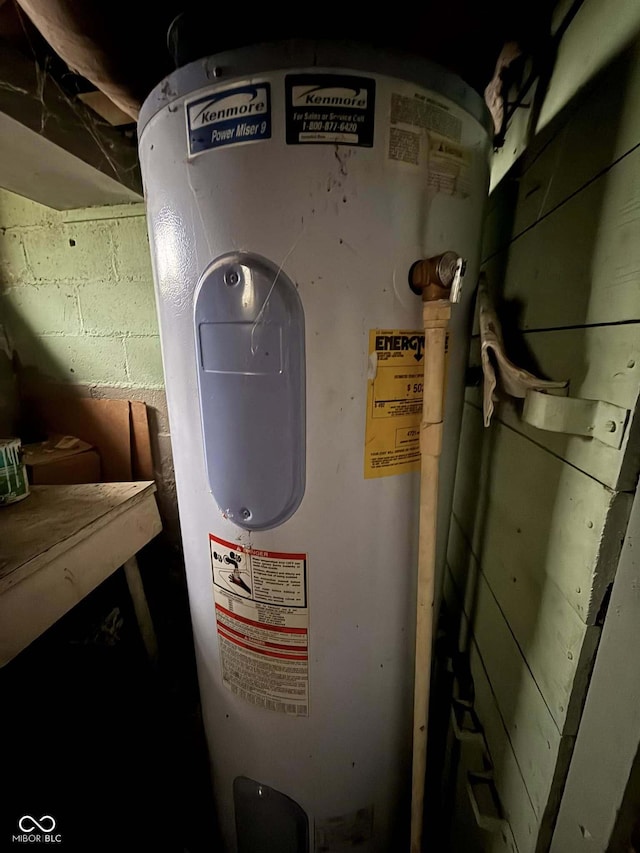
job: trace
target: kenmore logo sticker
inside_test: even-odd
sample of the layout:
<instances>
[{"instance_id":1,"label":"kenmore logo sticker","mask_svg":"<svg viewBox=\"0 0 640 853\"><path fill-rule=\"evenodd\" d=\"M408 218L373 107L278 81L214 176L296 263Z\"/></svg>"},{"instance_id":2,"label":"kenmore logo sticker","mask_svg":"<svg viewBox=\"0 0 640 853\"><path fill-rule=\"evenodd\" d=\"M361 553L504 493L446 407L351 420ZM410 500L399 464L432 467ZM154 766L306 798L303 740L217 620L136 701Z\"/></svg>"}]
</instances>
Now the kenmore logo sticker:
<instances>
[{"instance_id":1,"label":"kenmore logo sticker","mask_svg":"<svg viewBox=\"0 0 640 853\"><path fill-rule=\"evenodd\" d=\"M188 112L190 129L194 130L231 119L260 115L266 113L268 109L268 98L265 86L253 86L212 95L189 105Z\"/></svg>"},{"instance_id":2,"label":"kenmore logo sticker","mask_svg":"<svg viewBox=\"0 0 640 853\"><path fill-rule=\"evenodd\" d=\"M293 86L292 93L292 107L346 107L352 109L366 110L368 94L366 89L358 88L314 86Z\"/></svg>"}]
</instances>

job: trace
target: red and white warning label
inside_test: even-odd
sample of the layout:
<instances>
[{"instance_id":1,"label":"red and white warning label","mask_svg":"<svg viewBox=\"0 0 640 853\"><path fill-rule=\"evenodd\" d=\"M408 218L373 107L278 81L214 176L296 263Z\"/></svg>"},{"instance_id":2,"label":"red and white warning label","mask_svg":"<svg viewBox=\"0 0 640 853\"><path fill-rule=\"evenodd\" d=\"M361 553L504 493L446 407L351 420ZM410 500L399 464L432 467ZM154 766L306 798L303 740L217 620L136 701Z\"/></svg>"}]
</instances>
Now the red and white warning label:
<instances>
[{"instance_id":1,"label":"red and white warning label","mask_svg":"<svg viewBox=\"0 0 640 853\"><path fill-rule=\"evenodd\" d=\"M306 575L307 555L250 549L209 534L216 617L223 681L229 689L252 704L272 710L299 716L307 716L309 701L308 651L308 616Z\"/></svg>"}]
</instances>

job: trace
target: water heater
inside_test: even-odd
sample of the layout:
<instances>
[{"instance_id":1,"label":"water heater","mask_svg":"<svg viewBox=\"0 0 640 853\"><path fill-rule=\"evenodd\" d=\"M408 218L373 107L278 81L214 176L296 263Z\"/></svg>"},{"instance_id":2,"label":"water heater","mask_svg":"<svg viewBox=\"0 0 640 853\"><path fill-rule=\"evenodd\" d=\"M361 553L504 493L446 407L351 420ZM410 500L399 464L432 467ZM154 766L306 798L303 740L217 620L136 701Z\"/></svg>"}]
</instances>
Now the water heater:
<instances>
[{"instance_id":1,"label":"water heater","mask_svg":"<svg viewBox=\"0 0 640 853\"><path fill-rule=\"evenodd\" d=\"M426 62L352 46L295 42L234 50L178 68L149 95L140 117L140 145L187 577L205 729L225 850L235 853L341 853L355 849L368 853L405 849L410 773L420 416L424 361L420 298L408 286L409 269L421 258L452 250L468 262L462 301L454 309L448 345L445 437L441 468L441 531L446 534L461 412L472 290L477 271L481 218L488 180L489 122L482 100L456 77Z\"/></svg>"}]
</instances>

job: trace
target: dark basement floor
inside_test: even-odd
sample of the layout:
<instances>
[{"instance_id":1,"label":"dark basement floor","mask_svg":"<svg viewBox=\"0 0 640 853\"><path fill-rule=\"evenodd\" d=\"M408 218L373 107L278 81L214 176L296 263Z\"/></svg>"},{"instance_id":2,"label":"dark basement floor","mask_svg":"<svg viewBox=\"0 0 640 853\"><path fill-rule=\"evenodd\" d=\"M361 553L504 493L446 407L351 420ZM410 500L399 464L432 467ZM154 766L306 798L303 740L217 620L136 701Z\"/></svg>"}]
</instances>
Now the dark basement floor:
<instances>
[{"instance_id":1,"label":"dark basement floor","mask_svg":"<svg viewBox=\"0 0 640 853\"><path fill-rule=\"evenodd\" d=\"M153 672L142 646L122 571L118 571L49 631L0 671L0 696L2 799L0 810L0 850L12 850L43 845L24 845L11 841L22 815L51 815L63 840L51 849L90 852L129 850L198 853L217 849L206 752L201 725L189 627L160 636L161 672ZM161 611L147 589L154 616Z\"/></svg>"}]
</instances>

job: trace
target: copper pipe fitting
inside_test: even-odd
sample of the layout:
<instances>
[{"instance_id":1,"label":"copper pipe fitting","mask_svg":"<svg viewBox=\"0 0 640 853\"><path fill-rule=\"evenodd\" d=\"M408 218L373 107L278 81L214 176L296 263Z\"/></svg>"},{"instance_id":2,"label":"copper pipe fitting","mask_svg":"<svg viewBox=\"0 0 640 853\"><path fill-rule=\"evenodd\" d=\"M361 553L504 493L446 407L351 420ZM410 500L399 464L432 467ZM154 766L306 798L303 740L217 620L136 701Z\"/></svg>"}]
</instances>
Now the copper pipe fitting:
<instances>
[{"instance_id":1,"label":"copper pipe fitting","mask_svg":"<svg viewBox=\"0 0 640 853\"><path fill-rule=\"evenodd\" d=\"M450 300L451 296L451 289L458 272L460 257L456 252L448 251L439 255L417 261L411 266L409 273L409 284L413 292L422 297L423 301Z\"/></svg>"}]
</instances>

